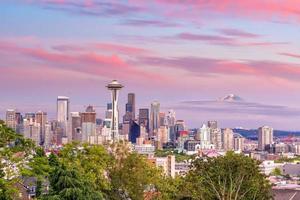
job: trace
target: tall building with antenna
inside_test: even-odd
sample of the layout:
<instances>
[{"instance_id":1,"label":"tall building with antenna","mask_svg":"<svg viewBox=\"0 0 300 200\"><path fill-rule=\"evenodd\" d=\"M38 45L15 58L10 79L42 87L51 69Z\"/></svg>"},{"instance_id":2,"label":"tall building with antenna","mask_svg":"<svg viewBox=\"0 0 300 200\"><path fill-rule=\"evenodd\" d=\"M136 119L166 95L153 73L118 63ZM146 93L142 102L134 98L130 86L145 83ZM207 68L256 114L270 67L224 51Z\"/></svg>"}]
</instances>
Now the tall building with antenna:
<instances>
[{"instance_id":1,"label":"tall building with antenna","mask_svg":"<svg viewBox=\"0 0 300 200\"><path fill-rule=\"evenodd\" d=\"M112 142L118 141L119 139L119 122L118 103L118 96L119 92L124 86L120 84L117 80L113 80L113 81L109 83L106 87L111 91L112 105L112 111L111 132L111 136Z\"/></svg>"}]
</instances>

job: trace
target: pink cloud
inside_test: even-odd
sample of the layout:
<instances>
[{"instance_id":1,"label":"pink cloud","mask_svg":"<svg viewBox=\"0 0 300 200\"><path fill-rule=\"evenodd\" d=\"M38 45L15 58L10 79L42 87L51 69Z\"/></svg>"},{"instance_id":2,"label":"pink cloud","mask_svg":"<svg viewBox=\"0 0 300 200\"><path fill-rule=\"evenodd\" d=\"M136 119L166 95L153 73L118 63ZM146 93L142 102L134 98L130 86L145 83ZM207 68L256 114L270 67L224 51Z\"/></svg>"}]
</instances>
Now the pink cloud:
<instances>
[{"instance_id":1,"label":"pink cloud","mask_svg":"<svg viewBox=\"0 0 300 200\"><path fill-rule=\"evenodd\" d=\"M290 81L299 81L300 73L300 66L294 64L277 62L267 61L253 61L249 60L243 61L238 61L217 59L213 59L192 57L176 57L172 58L150 57L141 57L137 64L152 66L157 66L171 68L175 68L183 70L187 72L191 76L198 76L202 77L213 76L219 76L223 75L230 76L238 75L245 76L252 76L268 78L278 78Z\"/></svg>"},{"instance_id":2,"label":"pink cloud","mask_svg":"<svg viewBox=\"0 0 300 200\"><path fill-rule=\"evenodd\" d=\"M130 55L134 54L135 55L149 54L151 52L150 51L143 48L132 46L120 44L112 43L104 43L94 42L96 43L82 45L70 44L64 44L56 45L52 46L53 49L62 52L107 52L119 54Z\"/></svg>"},{"instance_id":3,"label":"pink cloud","mask_svg":"<svg viewBox=\"0 0 300 200\"><path fill-rule=\"evenodd\" d=\"M196 34L190 33L184 32L186 33L181 33L175 36L175 38L184 39L182 40L200 41L205 41L213 44L226 45L237 45L237 41L234 38L221 36L215 35Z\"/></svg>"},{"instance_id":4,"label":"pink cloud","mask_svg":"<svg viewBox=\"0 0 300 200\"><path fill-rule=\"evenodd\" d=\"M272 0L245 0L241 1L231 0L209 0L211 1L203 0L182 1L180 0L169 1L167 0L157 0L156 2L163 4L174 6L175 5L187 8L190 8L189 12L194 16L201 11L205 13L212 12L218 14L224 14L230 16L236 16L260 19L266 19L270 20L274 17L278 19L285 18L293 18L299 22L300 22L300 9L299 2L294 0L286 0L282 1ZM182 13L177 13L181 16Z\"/></svg>"},{"instance_id":5,"label":"pink cloud","mask_svg":"<svg viewBox=\"0 0 300 200\"><path fill-rule=\"evenodd\" d=\"M253 34L233 29L228 29L225 34L227 36L220 35L215 35L197 34L185 32L174 36L174 38L185 40L194 41L200 41L205 42L211 44L225 46L266 46L281 45L285 45L290 43L286 42L278 42L258 41L254 41L250 42L246 41L242 41L240 37L245 38L245 37L249 38L259 37L254 34ZM172 37L168 37L167 39L172 39ZM228 36L229 34L231 37Z\"/></svg>"},{"instance_id":6,"label":"pink cloud","mask_svg":"<svg viewBox=\"0 0 300 200\"><path fill-rule=\"evenodd\" d=\"M144 13L150 13L151 15L163 17L165 19L157 23L157 20L153 20L148 22L137 21L132 23L132 25L147 24L161 26L162 24L171 23L176 20L189 19L189 22L203 22L203 17L218 17L222 16L239 17L244 17L254 19L273 21L284 20L300 22L300 8L298 0L243 0L239 1L235 0L189 0L185 1L181 0L160 0L150 1L130 0L126 3L118 1L109 1L87 0L83 1L71 0L30 0L32 1L23 0L23 2L29 3L34 5L38 5L46 9L55 9L73 14L96 16L133 16L136 20L139 14Z\"/></svg>"},{"instance_id":7,"label":"pink cloud","mask_svg":"<svg viewBox=\"0 0 300 200\"><path fill-rule=\"evenodd\" d=\"M218 29L216 30L222 34L229 36L234 36L246 38L255 38L260 37L260 35L244 31L236 29L231 29L225 28L227 29Z\"/></svg>"},{"instance_id":8,"label":"pink cloud","mask_svg":"<svg viewBox=\"0 0 300 200\"><path fill-rule=\"evenodd\" d=\"M156 78L160 78L162 81L167 79L165 77L153 72L146 71L141 68L128 64L127 60L126 60L115 54L109 55L102 55L98 53L90 52L84 52L74 53L64 52L58 53L54 52L41 48L29 48L21 47L13 43L0 42L0 52L8 53L21 56L24 56L34 61L42 63L45 66L49 66L66 70L75 71L97 76L109 78L119 78L141 80L151 79ZM131 49L132 51L135 49Z\"/></svg>"}]
</instances>

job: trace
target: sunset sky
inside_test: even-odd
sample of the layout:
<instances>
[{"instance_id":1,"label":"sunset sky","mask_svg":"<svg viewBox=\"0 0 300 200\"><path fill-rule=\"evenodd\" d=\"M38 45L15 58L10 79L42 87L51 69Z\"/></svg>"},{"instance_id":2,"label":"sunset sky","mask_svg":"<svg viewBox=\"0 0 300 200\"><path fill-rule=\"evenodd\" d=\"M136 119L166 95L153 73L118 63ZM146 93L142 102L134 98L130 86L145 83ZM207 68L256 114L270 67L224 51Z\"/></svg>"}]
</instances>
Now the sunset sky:
<instances>
[{"instance_id":1,"label":"sunset sky","mask_svg":"<svg viewBox=\"0 0 300 200\"><path fill-rule=\"evenodd\" d=\"M300 1L292 0L161 0L144 1L140 0L116 1L91 0L0 0L0 117L4 117L6 108L16 108L22 112L43 110L48 112L50 117L55 117L56 101L57 96L62 95L71 97L71 111L83 111L85 105L97 105L98 117L103 117L106 103L111 99L105 85L115 78L124 85L120 98L120 112L124 112L127 92L136 92L137 107L149 107L152 101L157 100L161 102L162 110L175 109L178 119L184 119L190 128L199 127L208 120L218 120L221 127L237 127L256 128L265 124L281 130L300 130ZM240 96L244 101L229 103L216 100L231 93Z\"/></svg>"}]
</instances>

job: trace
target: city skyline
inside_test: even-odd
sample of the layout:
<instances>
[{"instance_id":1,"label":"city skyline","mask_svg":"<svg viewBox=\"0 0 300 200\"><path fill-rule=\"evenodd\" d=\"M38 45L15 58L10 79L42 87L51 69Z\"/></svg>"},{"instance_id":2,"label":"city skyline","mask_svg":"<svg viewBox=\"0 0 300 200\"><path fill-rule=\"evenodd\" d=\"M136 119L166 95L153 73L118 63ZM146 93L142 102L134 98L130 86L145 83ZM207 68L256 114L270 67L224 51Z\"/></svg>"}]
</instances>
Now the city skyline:
<instances>
[{"instance_id":1,"label":"city skyline","mask_svg":"<svg viewBox=\"0 0 300 200\"><path fill-rule=\"evenodd\" d=\"M236 127L255 128L266 125L283 130L300 130L300 78L299 31L297 27L300 21L300 8L295 1L289 0L283 2L267 1L211 1L195 0L184 4L179 1L155 1L151 2L133 1L75 1L71 0L13 1L3 0L0 4L1 25L0 30L0 89L5 92L0 101L0 116L3 120L7 108L16 108L22 112L42 110L54 118L56 97L62 95L70 97L72 111L84 111L89 104L97 106L97 116L103 119L106 105L111 99L104 86L108 82L116 78L126 86L120 94L119 109L124 114L127 93L136 93L136 108L150 108L150 104L156 100L160 102L161 109L166 112L170 109L174 109L178 119L184 119L190 128L199 128L208 120L217 120L221 127ZM217 100L232 93L241 97L244 101L230 102Z\"/></svg>"}]
</instances>

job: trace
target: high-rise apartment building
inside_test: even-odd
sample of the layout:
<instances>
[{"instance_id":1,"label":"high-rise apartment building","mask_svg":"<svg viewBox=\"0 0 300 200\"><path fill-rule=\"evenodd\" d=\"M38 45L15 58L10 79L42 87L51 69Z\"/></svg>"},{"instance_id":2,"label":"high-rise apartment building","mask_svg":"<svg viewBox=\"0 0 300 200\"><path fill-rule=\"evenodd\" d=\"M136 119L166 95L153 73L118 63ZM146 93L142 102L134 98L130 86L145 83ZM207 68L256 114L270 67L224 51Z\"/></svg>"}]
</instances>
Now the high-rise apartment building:
<instances>
[{"instance_id":1,"label":"high-rise apartment building","mask_svg":"<svg viewBox=\"0 0 300 200\"><path fill-rule=\"evenodd\" d=\"M263 127L258 128L258 150L264 151L268 145L273 144L273 128L267 126L263 126Z\"/></svg>"},{"instance_id":2,"label":"high-rise apartment building","mask_svg":"<svg viewBox=\"0 0 300 200\"><path fill-rule=\"evenodd\" d=\"M151 103L150 120L150 136L154 136L158 129L160 125L159 124L159 119L160 107L160 103L157 101L155 101Z\"/></svg>"},{"instance_id":3,"label":"high-rise apartment building","mask_svg":"<svg viewBox=\"0 0 300 200\"><path fill-rule=\"evenodd\" d=\"M223 130L223 148L226 152L227 151L233 150L234 147L233 142L234 142L233 140L233 136L234 134L232 129L228 128L227 128Z\"/></svg>"},{"instance_id":4,"label":"high-rise apartment building","mask_svg":"<svg viewBox=\"0 0 300 200\"><path fill-rule=\"evenodd\" d=\"M30 122L30 120L34 122L35 120L35 113L25 113L24 118L25 119L29 120Z\"/></svg>"},{"instance_id":5,"label":"high-rise apartment building","mask_svg":"<svg viewBox=\"0 0 300 200\"><path fill-rule=\"evenodd\" d=\"M111 138L113 142L114 142L119 140L119 121L118 104L118 95L119 91L124 87L116 80L114 80L106 86L111 92L112 106L112 113L111 130Z\"/></svg>"},{"instance_id":6,"label":"high-rise apartment building","mask_svg":"<svg viewBox=\"0 0 300 200\"><path fill-rule=\"evenodd\" d=\"M240 135L238 135L234 137L234 150L236 151L240 151L240 152L244 150L244 142L245 138Z\"/></svg>"},{"instance_id":7,"label":"high-rise apartment building","mask_svg":"<svg viewBox=\"0 0 300 200\"><path fill-rule=\"evenodd\" d=\"M222 136L222 132L221 129L217 128L210 128L210 138L211 142L215 147L215 149L220 150L223 148Z\"/></svg>"},{"instance_id":8,"label":"high-rise apartment building","mask_svg":"<svg viewBox=\"0 0 300 200\"><path fill-rule=\"evenodd\" d=\"M200 140L201 149L211 149L210 132L210 130L204 123L198 132L197 135L196 140Z\"/></svg>"}]
</instances>

